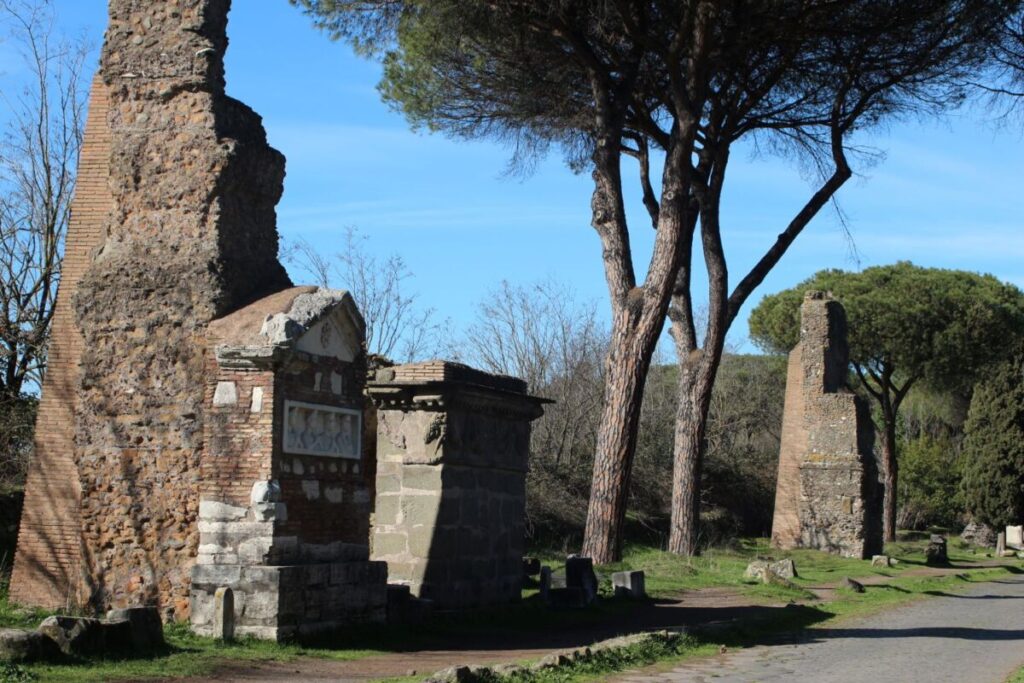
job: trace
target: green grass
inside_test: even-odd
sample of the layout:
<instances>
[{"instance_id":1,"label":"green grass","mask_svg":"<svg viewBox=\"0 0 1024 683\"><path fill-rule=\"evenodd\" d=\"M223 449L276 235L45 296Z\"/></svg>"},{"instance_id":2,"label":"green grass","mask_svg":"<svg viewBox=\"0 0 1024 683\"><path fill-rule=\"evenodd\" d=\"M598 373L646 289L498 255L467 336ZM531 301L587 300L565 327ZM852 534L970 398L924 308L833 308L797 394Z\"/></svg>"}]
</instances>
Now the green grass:
<instances>
[{"instance_id":1,"label":"green grass","mask_svg":"<svg viewBox=\"0 0 1024 683\"><path fill-rule=\"evenodd\" d=\"M929 577L905 575L923 563L923 542L908 541L888 547L889 553L902 561L891 569L872 568L869 562L839 558L814 551L780 552L769 548L764 540L748 540L730 549L711 549L699 558L681 558L645 547L629 547L622 563L598 569L604 578L619 569L645 569L648 591L655 597L676 597L688 590L722 586L736 589L758 602L791 603L791 608L775 611L770 622L749 621L731 628L680 639L671 644L642 644L552 670L522 675L511 683L588 680L613 671L714 653L719 646L744 647L777 632L809 627L890 607L904 602L969 586L971 582L1001 575L1014 569L966 569L959 576ZM542 605L534 590L524 590L524 600L519 604L432 619L428 628L373 626L315 641L287 645L247 639L230 644L195 636L182 624L166 628L168 651L146 659L111 661L83 660L59 664L0 668L0 681L96 681L183 677L209 674L221 665L263 661L287 662L303 657L350 660L381 653L435 647L450 648L462 638L484 631L491 635L512 635L535 631L539 624L552 628L585 626L589 623L607 623L637 607L627 600L603 600L594 609L553 611ZM768 586L742 580L745 565L757 557L794 558L799 574L795 588ZM836 601L821 603L806 588L837 583L845 576L861 578L880 574L891 579L888 586L868 586L864 595L841 590ZM0 626L34 627L48 613L12 608L3 594L0 598ZM982 559L951 543L950 551L953 563ZM601 591L611 592L606 578Z\"/></svg>"},{"instance_id":2,"label":"green grass","mask_svg":"<svg viewBox=\"0 0 1024 683\"><path fill-rule=\"evenodd\" d=\"M1024 683L1024 667L1023 667L1012 674L1007 678L1005 683Z\"/></svg>"}]
</instances>

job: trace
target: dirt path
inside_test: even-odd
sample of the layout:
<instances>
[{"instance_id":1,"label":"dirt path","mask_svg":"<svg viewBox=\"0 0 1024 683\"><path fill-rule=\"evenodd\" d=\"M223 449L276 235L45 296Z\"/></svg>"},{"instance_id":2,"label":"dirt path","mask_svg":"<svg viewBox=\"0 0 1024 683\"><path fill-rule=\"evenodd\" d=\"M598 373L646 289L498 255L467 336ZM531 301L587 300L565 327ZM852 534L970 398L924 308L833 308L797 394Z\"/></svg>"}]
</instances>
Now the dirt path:
<instances>
[{"instance_id":1,"label":"dirt path","mask_svg":"<svg viewBox=\"0 0 1024 683\"><path fill-rule=\"evenodd\" d=\"M547 628L541 625L533 632L480 632L456 644L448 643L441 647L384 654L348 661L336 661L310 657L288 662L244 663L226 666L210 677L190 680L207 681L326 681L357 682L416 674L425 676L453 665L492 664L538 659L554 651L585 646L601 640L629 633L687 626L706 625L756 617L768 617L786 607L781 604L759 604L734 589L719 587L688 591L680 599L651 602L625 615L610 616L606 621L571 627ZM999 563L982 563L944 568L917 567L900 571L899 576L931 575L942 576ZM807 588L825 601L834 598L837 582ZM860 581L869 585L885 583L890 577L872 576Z\"/></svg>"},{"instance_id":2,"label":"dirt path","mask_svg":"<svg viewBox=\"0 0 1024 683\"><path fill-rule=\"evenodd\" d=\"M1020 618L1024 597L1024 577L1015 577L979 584L962 593L944 595L900 609L845 622L834 627L808 629L790 642L759 646L711 658L689 662L668 671L638 671L615 677L616 683L771 683L940 683L944 682L1001 683L1024 662L1024 632Z\"/></svg>"}]
</instances>

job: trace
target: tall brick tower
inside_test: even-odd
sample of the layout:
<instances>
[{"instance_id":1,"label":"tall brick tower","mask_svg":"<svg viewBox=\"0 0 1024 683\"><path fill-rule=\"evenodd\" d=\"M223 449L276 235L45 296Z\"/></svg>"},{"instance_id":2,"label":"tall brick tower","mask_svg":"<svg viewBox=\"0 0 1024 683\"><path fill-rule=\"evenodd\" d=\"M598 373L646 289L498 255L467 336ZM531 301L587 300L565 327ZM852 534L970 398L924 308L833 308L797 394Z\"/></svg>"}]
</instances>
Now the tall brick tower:
<instances>
[{"instance_id":1,"label":"tall brick tower","mask_svg":"<svg viewBox=\"0 0 1024 683\"><path fill-rule=\"evenodd\" d=\"M110 19L90 112L55 319L50 366L44 383L34 462L30 473L11 590L13 601L44 606L158 604L167 616L184 617L188 612L189 575L197 551L198 480L203 441L207 329L210 321L291 284L277 259L276 206L283 188L284 157L268 146L260 118L244 105L226 96L223 61L230 0L109 0Z\"/></svg>"}]
</instances>

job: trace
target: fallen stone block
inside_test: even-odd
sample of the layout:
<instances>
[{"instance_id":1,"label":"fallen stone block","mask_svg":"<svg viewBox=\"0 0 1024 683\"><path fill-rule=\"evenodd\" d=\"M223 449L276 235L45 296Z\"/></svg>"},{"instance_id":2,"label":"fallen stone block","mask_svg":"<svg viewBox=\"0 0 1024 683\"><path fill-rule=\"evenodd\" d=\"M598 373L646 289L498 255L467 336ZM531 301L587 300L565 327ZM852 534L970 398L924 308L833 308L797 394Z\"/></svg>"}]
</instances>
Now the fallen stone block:
<instances>
[{"instance_id":1,"label":"fallen stone block","mask_svg":"<svg viewBox=\"0 0 1024 683\"><path fill-rule=\"evenodd\" d=\"M40 632L18 629L2 628L0 632L0 660L14 663L55 660L61 656L61 651L52 640Z\"/></svg>"},{"instance_id":2,"label":"fallen stone block","mask_svg":"<svg viewBox=\"0 0 1024 683\"><path fill-rule=\"evenodd\" d=\"M887 568L891 566L891 558L885 555L873 555L871 562L872 567L882 567Z\"/></svg>"},{"instance_id":3,"label":"fallen stone block","mask_svg":"<svg viewBox=\"0 0 1024 683\"><path fill-rule=\"evenodd\" d=\"M795 564L792 559L785 559L773 562L768 560L757 560L749 564L744 573L744 578L769 583L766 578L766 574L770 573L778 577L786 579L796 578L798 576Z\"/></svg>"},{"instance_id":4,"label":"fallen stone block","mask_svg":"<svg viewBox=\"0 0 1024 683\"><path fill-rule=\"evenodd\" d=\"M116 622L127 621L130 626L130 636L132 650L138 652L146 652L160 649L165 646L162 624L157 607L135 607L123 609L112 609L107 612L106 616L107 622Z\"/></svg>"},{"instance_id":5,"label":"fallen stone block","mask_svg":"<svg viewBox=\"0 0 1024 683\"><path fill-rule=\"evenodd\" d=\"M64 616L52 616L43 620L37 630L42 634L51 639L64 654L77 656L88 655L95 655L104 652L104 637L100 620L91 618Z\"/></svg>"},{"instance_id":6,"label":"fallen stone block","mask_svg":"<svg viewBox=\"0 0 1024 683\"><path fill-rule=\"evenodd\" d=\"M788 579L796 578L798 574L793 560L788 558L774 562L769 565L769 569L778 576Z\"/></svg>"},{"instance_id":7,"label":"fallen stone block","mask_svg":"<svg viewBox=\"0 0 1024 683\"><path fill-rule=\"evenodd\" d=\"M616 597L626 597L634 599L642 599L646 598L645 583L645 573L642 571L624 571L612 573L612 583Z\"/></svg>"}]
</instances>

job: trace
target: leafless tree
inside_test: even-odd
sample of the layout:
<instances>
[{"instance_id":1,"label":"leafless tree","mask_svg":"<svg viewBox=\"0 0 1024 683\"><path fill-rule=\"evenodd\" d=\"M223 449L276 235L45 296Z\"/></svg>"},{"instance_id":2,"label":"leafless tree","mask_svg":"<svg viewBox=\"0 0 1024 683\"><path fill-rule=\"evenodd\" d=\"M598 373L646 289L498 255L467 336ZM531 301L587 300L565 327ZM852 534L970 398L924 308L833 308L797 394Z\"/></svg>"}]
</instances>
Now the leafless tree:
<instances>
[{"instance_id":1,"label":"leafless tree","mask_svg":"<svg viewBox=\"0 0 1024 683\"><path fill-rule=\"evenodd\" d=\"M502 282L478 306L475 320L469 327L462 346L468 362L492 372L516 376L528 382L530 392L555 401L545 408L545 415L533 424L531 439L531 464L527 489L528 532L545 543L575 545L584 522L590 470L598 430L604 381L603 362L608 337L592 302L580 302L568 287L552 278L523 286Z\"/></svg>"},{"instance_id":2,"label":"leafless tree","mask_svg":"<svg viewBox=\"0 0 1024 683\"><path fill-rule=\"evenodd\" d=\"M444 354L449 345L448 325L438 320L435 309L419 306L418 294L409 292L408 283L414 277L401 255L393 253L381 260L366 249L367 236L354 227L346 227L344 235L343 249L334 254L326 254L301 238L283 249L284 259L305 270L319 286L328 287L337 286L350 291L366 321L367 348L370 353L393 361L408 362Z\"/></svg>"},{"instance_id":3,"label":"leafless tree","mask_svg":"<svg viewBox=\"0 0 1024 683\"><path fill-rule=\"evenodd\" d=\"M592 448L603 387L603 356L607 341L606 332L598 321L594 304L580 304L568 288L552 279L523 286L504 282L479 304L476 319L469 329L465 346L468 360L486 370L518 377L526 380L532 392L555 401L533 430L533 452L542 454L557 465L577 463L581 454Z\"/></svg>"},{"instance_id":4,"label":"leafless tree","mask_svg":"<svg viewBox=\"0 0 1024 683\"><path fill-rule=\"evenodd\" d=\"M18 93L4 92L0 100L6 109L7 123L0 146L0 306L4 312L0 324L0 391L13 397L39 384L45 366L47 342L59 283L64 240L70 215L78 153L82 139L86 88L82 76L87 47L80 41L70 41L56 33L51 3L27 0L0 0L0 17L26 68L26 83Z\"/></svg>"},{"instance_id":5,"label":"leafless tree","mask_svg":"<svg viewBox=\"0 0 1024 683\"><path fill-rule=\"evenodd\" d=\"M30 454L35 415L35 397L46 365L47 347L60 277L64 243L75 184L76 163L83 133L86 85L81 76L87 51L83 41L66 39L55 30L52 4L42 0L0 0L0 28L3 38L21 58L23 67L9 77L23 81L20 89L5 88L0 95L0 120L4 121L0 146L0 481L17 482L23 477Z\"/></svg>"}]
</instances>

